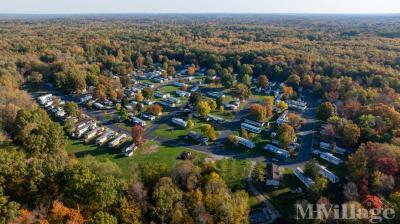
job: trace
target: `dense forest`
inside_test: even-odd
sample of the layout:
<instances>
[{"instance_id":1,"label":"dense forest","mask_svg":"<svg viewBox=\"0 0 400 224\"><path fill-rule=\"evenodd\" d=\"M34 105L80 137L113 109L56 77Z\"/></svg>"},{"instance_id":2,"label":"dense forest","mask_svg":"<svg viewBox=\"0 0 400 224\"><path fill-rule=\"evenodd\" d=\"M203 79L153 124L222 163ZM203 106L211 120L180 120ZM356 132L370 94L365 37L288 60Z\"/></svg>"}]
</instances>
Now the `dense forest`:
<instances>
[{"instance_id":1,"label":"dense forest","mask_svg":"<svg viewBox=\"0 0 400 224\"><path fill-rule=\"evenodd\" d=\"M62 126L52 121L45 111L37 106L23 88L49 82L66 93L79 93L93 86L97 98L117 100L123 98L123 88L131 85L131 75L134 70L152 70L156 65L164 69L166 75L173 75L186 64L207 69L206 77L216 76L225 88L232 88L265 75L269 81L285 82L288 87L288 98L300 91L306 91L323 100L318 109L318 118L325 122L324 133L354 151L347 161L348 183L343 186L343 202L357 203L367 196L378 195L391 203L400 212L400 16L302 16L254 15L233 16L225 15L141 15L100 16L9 18L0 21L0 223L128 223L248 223L247 192L231 190L218 174L213 164L184 161L169 171L161 164L150 164L137 167L137 175L129 181L122 178L120 169L110 162L99 162L89 158L79 161L65 153L66 137ZM120 75L120 80L113 79L113 75ZM216 82L209 77L205 82Z\"/></svg>"}]
</instances>

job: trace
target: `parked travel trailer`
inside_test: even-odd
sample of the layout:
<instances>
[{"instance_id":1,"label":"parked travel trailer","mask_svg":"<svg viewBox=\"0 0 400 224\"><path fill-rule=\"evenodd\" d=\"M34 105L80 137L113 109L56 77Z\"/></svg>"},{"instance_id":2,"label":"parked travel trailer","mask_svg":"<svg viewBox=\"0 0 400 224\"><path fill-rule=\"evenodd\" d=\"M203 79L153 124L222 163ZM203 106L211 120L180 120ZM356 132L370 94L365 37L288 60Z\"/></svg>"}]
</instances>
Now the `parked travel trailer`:
<instances>
[{"instance_id":1,"label":"parked travel trailer","mask_svg":"<svg viewBox=\"0 0 400 224\"><path fill-rule=\"evenodd\" d=\"M174 83L173 81L173 85L177 87L182 87L186 85L186 84L179 82L175 81Z\"/></svg>"},{"instance_id":2,"label":"parked travel trailer","mask_svg":"<svg viewBox=\"0 0 400 224\"><path fill-rule=\"evenodd\" d=\"M161 100L160 99L159 104L166 107L175 108L176 106L176 104L175 103L164 100Z\"/></svg>"},{"instance_id":3,"label":"parked travel trailer","mask_svg":"<svg viewBox=\"0 0 400 224\"><path fill-rule=\"evenodd\" d=\"M138 148L134 143L129 146L123 149L122 152L125 155L123 156L129 157L133 155L133 152Z\"/></svg>"},{"instance_id":4,"label":"parked travel trailer","mask_svg":"<svg viewBox=\"0 0 400 224\"><path fill-rule=\"evenodd\" d=\"M164 98L164 99L170 96L170 94L169 93L165 93L159 92L158 91L154 93L154 97L160 98Z\"/></svg>"},{"instance_id":5,"label":"parked travel trailer","mask_svg":"<svg viewBox=\"0 0 400 224\"><path fill-rule=\"evenodd\" d=\"M250 125L246 123L241 123L241 128L243 128L244 129L258 134L261 133L261 129L254 126Z\"/></svg>"},{"instance_id":6,"label":"parked travel trailer","mask_svg":"<svg viewBox=\"0 0 400 224\"><path fill-rule=\"evenodd\" d=\"M86 96L82 96L79 100L80 103L83 103L88 101L92 99L94 97L91 95L84 95Z\"/></svg>"},{"instance_id":7,"label":"parked travel trailer","mask_svg":"<svg viewBox=\"0 0 400 224\"><path fill-rule=\"evenodd\" d=\"M96 139L96 144L101 145L105 143L105 142L109 140L114 136L115 132L111 130L106 131L103 135L102 135Z\"/></svg>"},{"instance_id":8,"label":"parked travel trailer","mask_svg":"<svg viewBox=\"0 0 400 224\"><path fill-rule=\"evenodd\" d=\"M193 131L191 131L190 133L189 131L188 137L189 137L202 144L208 145L207 144L207 143L209 139L209 138L205 136L200 134Z\"/></svg>"},{"instance_id":9,"label":"parked travel trailer","mask_svg":"<svg viewBox=\"0 0 400 224\"><path fill-rule=\"evenodd\" d=\"M264 149L273 153L277 154L278 156L287 159L285 158L289 158L289 156L290 156L288 151L278 147L271 144L268 144L264 146Z\"/></svg>"},{"instance_id":10,"label":"parked travel trailer","mask_svg":"<svg viewBox=\"0 0 400 224\"><path fill-rule=\"evenodd\" d=\"M237 136L236 136L239 140L239 144L240 144L248 148L252 149L256 146L255 143L247 139Z\"/></svg>"},{"instance_id":11,"label":"parked travel trailer","mask_svg":"<svg viewBox=\"0 0 400 224\"><path fill-rule=\"evenodd\" d=\"M320 153L320 158L321 158L335 165L339 165L344 162L340 159L334 156L333 154L325 152L321 152L323 153Z\"/></svg>"},{"instance_id":12,"label":"parked travel trailer","mask_svg":"<svg viewBox=\"0 0 400 224\"><path fill-rule=\"evenodd\" d=\"M296 167L293 172L296 177L298 177L299 180L308 188L310 188L314 183L314 181L310 178L306 176L305 175L301 168L300 167Z\"/></svg>"},{"instance_id":13,"label":"parked travel trailer","mask_svg":"<svg viewBox=\"0 0 400 224\"><path fill-rule=\"evenodd\" d=\"M151 120L152 121L156 119L156 117L150 114L146 113L142 113L141 116L142 117L145 119Z\"/></svg>"},{"instance_id":14,"label":"parked travel trailer","mask_svg":"<svg viewBox=\"0 0 400 224\"><path fill-rule=\"evenodd\" d=\"M223 104L224 108L228 110L238 110L239 107L237 105L231 104Z\"/></svg>"},{"instance_id":15,"label":"parked travel trailer","mask_svg":"<svg viewBox=\"0 0 400 224\"><path fill-rule=\"evenodd\" d=\"M93 138L97 136L99 132L101 132L102 129L101 128L97 128L95 129L90 131L84 134L84 138L88 140Z\"/></svg>"},{"instance_id":16,"label":"parked travel trailer","mask_svg":"<svg viewBox=\"0 0 400 224\"><path fill-rule=\"evenodd\" d=\"M127 139L127 135L126 134L122 134L120 135L110 142L108 143L108 147L112 148L117 146L123 142Z\"/></svg>"},{"instance_id":17,"label":"parked travel trailer","mask_svg":"<svg viewBox=\"0 0 400 224\"><path fill-rule=\"evenodd\" d=\"M335 183L339 182L339 177L337 176L333 173L327 169L323 166L318 164L318 166L320 170L320 174L328 179L330 182Z\"/></svg>"},{"instance_id":18,"label":"parked travel trailer","mask_svg":"<svg viewBox=\"0 0 400 224\"><path fill-rule=\"evenodd\" d=\"M177 125L182 127L186 127L187 126L187 122L179 118L172 118L171 122L172 120L172 124L173 123Z\"/></svg>"}]
</instances>

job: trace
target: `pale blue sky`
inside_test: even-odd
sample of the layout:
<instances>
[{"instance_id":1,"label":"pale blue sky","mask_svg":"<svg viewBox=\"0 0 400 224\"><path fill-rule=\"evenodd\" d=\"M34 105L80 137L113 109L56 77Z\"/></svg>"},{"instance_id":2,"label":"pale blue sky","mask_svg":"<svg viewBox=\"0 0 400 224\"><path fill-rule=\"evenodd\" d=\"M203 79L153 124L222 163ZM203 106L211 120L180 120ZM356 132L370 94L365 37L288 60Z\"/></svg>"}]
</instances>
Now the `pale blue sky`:
<instances>
[{"instance_id":1,"label":"pale blue sky","mask_svg":"<svg viewBox=\"0 0 400 224\"><path fill-rule=\"evenodd\" d=\"M44 13L48 14L59 13L400 13L400 0L0 0L0 13L36 13L40 14Z\"/></svg>"}]
</instances>

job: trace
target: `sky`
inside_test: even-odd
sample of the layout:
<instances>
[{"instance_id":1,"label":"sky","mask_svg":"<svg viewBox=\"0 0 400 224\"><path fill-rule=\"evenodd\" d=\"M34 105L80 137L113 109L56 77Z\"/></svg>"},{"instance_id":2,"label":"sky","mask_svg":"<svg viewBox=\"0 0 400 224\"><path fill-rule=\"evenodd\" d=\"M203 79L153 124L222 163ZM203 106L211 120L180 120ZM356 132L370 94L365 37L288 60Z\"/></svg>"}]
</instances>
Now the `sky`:
<instances>
[{"instance_id":1,"label":"sky","mask_svg":"<svg viewBox=\"0 0 400 224\"><path fill-rule=\"evenodd\" d=\"M400 0L0 0L0 13L23 14L69 14L92 13L328 13L332 14L341 13L345 13L355 14L364 13L368 14L375 13L400 13Z\"/></svg>"}]
</instances>

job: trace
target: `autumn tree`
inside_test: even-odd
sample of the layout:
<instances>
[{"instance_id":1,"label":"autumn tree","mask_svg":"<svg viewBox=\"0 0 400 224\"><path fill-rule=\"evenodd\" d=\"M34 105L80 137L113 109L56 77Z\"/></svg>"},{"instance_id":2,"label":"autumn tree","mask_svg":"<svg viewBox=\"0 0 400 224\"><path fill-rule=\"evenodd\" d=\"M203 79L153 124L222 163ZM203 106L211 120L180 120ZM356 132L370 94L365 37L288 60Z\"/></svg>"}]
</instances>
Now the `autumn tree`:
<instances>
[{"instance_id":1,"label":"autumn tree","mask_svg":"<svg viewBox=\"0 0 400 224\"><path fill-rule=\"evenodd\" d=\"M268 86L269 82L269 81L266 75L260 75L257 79L257 86L261 88L266 88Z\"/></svg>"},{"instance_id":2,"label":"autumn tree","mask_svg":"<svg viewBox=\"0 0 400 224\"><path fill-rule=\"evenodd\" d=\"M247 99L251 94L251 92L248 86L244 84L238 84L236 87L235 92L235 96L239 98L241 100Z\"/></svg>"},{"instance_id":3,"label":"autumn tree","mask_svg":"<svg viewBox=\"0 0 400 224\"><path fill-rule=\"evenodd\" d=\"M135 124L132 129L132 136L133 142L137 145L141 146L144 142L144 128L138 124Z\"/></svg>"},{"instance_id":4,"label":"autumn tree","mask_svg":"<svg viewBox=\"0 0 400 224\"><path fill-rule=\"evenodd\" d=\"M333 104L329 102L324 102L318 107L317 112L317 117L322 120L326 121L329 118L336 115L337 113L336 106Z\"/></svg>"},{"instance_id":5,"label":"autumn tree","mask_svg":"<svg viewBox=\"0 0 400 224\"><path fill-rule=\"evenodd\" d=\"M296 136L296 133L293 127L287 124L283 124L279 127L278 132L278 139L281 146L281 147L286 148L290 145L291 141L292 143Z\"/></svg>"},{"instance_id":6,"label":"autumn tree","mask_svg":"<svg viewBox=\"0 0 400 224\"><path fill-rule=\"evenodd\" d=\"M264 99L264 104L266 112L266 116L269 117L271 117L273 115L274 101L274 97L272 96L266 96Z\"/></svg>"},{"instance_id":7,"label":"autumn tree","mask_svg":"<svg viewBox=\"0 0 400 224\"><path fill-rule=\"evenodd\" d=\"M200 101L197 106L196 108L196 112L203 118L206 118L211 111L211 109L207 101Z\"/></svg>"},{"instance_id":8,"label":"autumn tree","mask_svg":"<svg viewBox=\"0 0 400 224\"><path fill-rule=\"evenodd\" d=\"M156 104L155 104L148 106L147 111L153 115L155 116L159 116L162 113L163 109L160 105Z\"/></svg>"},{"instance_id":9,"label":"autumn tree","mask_svg":"<svg viewBox=\"0 0 400 224\"><path fill-rule=\"evenodd\" d=\"M218 135L218 134L215 130L213 126L209 124L204 124L201 128L202 133L210 139L208 140L215 141L217 139Z\"/></svg>"},{"instance_id":10,"label":"autumn tree","mask_svg":"<svg viewBox=\"0 0 400 224\"><path fill-rule=\"evenodd\" d=\"M262 105L258 104L252 104L249 109L249 116L253 119L257 121L264 121L266 118L266 111L264 107Z\"/></svg>"}]
</instances>

